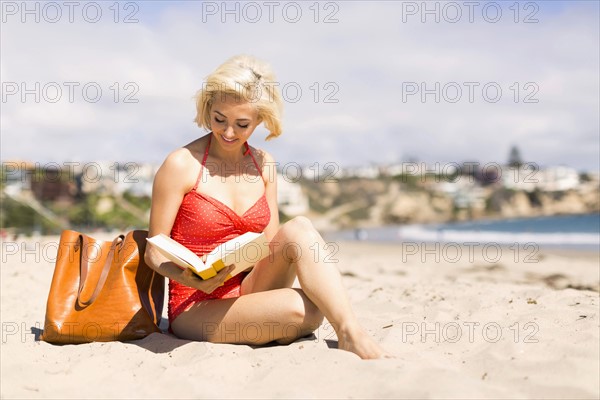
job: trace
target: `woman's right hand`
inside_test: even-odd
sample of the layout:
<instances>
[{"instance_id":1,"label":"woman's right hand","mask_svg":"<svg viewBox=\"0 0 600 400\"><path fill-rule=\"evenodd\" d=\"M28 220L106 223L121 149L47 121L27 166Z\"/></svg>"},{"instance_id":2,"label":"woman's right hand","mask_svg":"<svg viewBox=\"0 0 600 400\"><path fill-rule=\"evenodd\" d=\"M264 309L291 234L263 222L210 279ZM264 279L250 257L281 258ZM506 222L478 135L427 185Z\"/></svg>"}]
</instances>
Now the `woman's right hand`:
<instances>
[{"instance_id":1,"label":"woman's right hand","mask_svg":"<svg viewBox=\"0 0 600 400\"><path fill-rule=\"evenodd\" d=\"M193 288L201 291L208 294L211 293L220 286L221 286L229 274L234 269L235 265L229 265L218 272L216 276L205 280L198 276L188 268L184 269L181 273L179 280L180 283Z\"/></svg>"}]
</instances>

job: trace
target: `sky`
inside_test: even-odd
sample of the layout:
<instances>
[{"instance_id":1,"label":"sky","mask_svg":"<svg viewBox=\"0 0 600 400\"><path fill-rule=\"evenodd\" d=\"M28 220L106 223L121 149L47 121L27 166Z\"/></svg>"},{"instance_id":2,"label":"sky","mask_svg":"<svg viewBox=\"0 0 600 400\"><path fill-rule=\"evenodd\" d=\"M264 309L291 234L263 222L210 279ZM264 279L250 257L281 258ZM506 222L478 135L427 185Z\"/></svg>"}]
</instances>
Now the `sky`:
<instances>
[{"instance_id":1,"label":"sky","mask_svg":"<svg viewBox=\"0 0 600 400\"><path fill-rule=\"evenodd\" d=\"M284 92L283 135L273 140L264 142L267 132L259 126L249 143L270 152L277 162L307 165L335 163L340 167L418 161L429 163L506 163L511 147L517 145L524 161L543 166L566 165L581 171L598 172L600 153L599 5L597 1L512 1L406 1L210 2L190 1L2 2L0 69L2 84L0 126L2 160L26 160L43 163L106 161L161 163L168 153L207 133L193 123L195 113L194 95L207 75L228 58L237 54L251 54L270 63Z\"/></svg>"}]
</instances>

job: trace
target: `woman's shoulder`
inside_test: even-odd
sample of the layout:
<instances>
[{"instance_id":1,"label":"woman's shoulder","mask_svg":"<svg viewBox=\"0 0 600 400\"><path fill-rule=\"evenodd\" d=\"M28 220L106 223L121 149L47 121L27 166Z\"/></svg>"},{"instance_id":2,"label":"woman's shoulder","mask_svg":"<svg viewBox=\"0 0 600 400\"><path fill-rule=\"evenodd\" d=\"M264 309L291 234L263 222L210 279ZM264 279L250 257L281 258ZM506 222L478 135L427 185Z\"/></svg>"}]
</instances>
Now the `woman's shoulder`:
<instances>
[{"instance_id":1,"label":"woman's shoulder","mask_svg":"<svg viewBox=\"0 0 600 400\"><path fill-rule=\"evenodd\" d=\"M256 159L256 160L259 164L263 165L266 163L275 163L274 159L271 154L266 151L266 150L255 147L250 145L250 149L254 155Z\"/></svg>"},{"instance_id":2,"label":"woman's shoulder","mask_svg":"<svg viewBox=\"0 0 600 400\"><path fill-rule=\"evenodd\" d=\"M265 150L250 146L250 148L254 156L257 163L261 168L262 174L266 181L271 181L276 175L276 163L272 155Z\"/></svg>"},{"instance_id":3,"label":"woman's shoulder","mask_svg":"<svg viewBox=\"0 0 600 400\"><path fill-rule=\"evenodd\" d=\"M191 154L186 148L180 148L175 150L168 154L162 164L158 169L157 174L163 175L176 176L180 176L184 171L189 170L193 158Z\"/></svg>"},{"instance_id":4,"label":"woman's shoulder","mask_svg":"<svg viewBox=\"0 0 600 400\"><path fill-rule=\"evenodd\" d=\"M205 144L203 138L199 138L181 147L173 150L167 155L157 172L157 176L163 176L168 179L180 182L187 186L188 179L190 182L196 178L201 160L199 158ZM171 179L176 177L179 179Z\"/></svg>"},{"instance_id":5,"label":"woman's shoulder","mask_svg":"<svg viewBox=\"0 0 600 400\"><path fill-rule=\"evenodd\" d=\"M166 156L161 167L165 167L165 169L185 170L189 170L191 164L198 162L206 145L204 138L199 138L183 146L173 150Z\"/></svg>"}]
</instances>

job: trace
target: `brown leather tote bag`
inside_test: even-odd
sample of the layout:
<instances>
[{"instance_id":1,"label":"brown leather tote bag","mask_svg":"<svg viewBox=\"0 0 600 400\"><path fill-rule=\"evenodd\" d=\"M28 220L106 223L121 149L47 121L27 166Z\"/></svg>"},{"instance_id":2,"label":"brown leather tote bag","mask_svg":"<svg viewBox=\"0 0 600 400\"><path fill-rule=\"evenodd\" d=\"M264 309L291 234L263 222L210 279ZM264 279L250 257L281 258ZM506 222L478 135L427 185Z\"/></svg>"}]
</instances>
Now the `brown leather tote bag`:
<instances>
[{"instance_id":1,"label":"brown leather tote bag","mask_svg":"<svg viewBox=\"0 0 600 400\"><path fill-rule=\"evenodd\" d=\"M164 277L146 265L143 258L148 231L135 230L119 236L112 241L101 241L73 230L64 230L61 235L54 273L47 304L44 330L41 339L47 342L54 343L72 344L99 341L123 341L140 339L154 332L162 332L158 327L162 314L165 285Z\"/></svg>"}]
</instances>

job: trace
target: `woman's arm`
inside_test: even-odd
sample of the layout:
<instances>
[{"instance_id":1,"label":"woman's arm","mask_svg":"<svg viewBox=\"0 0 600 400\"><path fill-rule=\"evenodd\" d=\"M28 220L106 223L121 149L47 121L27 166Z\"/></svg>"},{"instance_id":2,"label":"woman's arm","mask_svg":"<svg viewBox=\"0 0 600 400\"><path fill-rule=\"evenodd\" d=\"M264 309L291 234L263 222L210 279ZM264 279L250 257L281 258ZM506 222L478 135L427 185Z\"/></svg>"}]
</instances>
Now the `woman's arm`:
<instances>
[{"instance_id":1,"label":"woman's arm","mask_svg":"<svg viewBox=\"0 0 600 400\"><path fill-rule=\"evenodd\" d=\"M279 229L279 215L277 195L277 178L276 163L270 154L263 151L263 167L262 171L263 177L266 183L266 189L265 187L266 196L270 211L270 220L264 231L268 241L271 241Z\"/></svg>"},{"instance_id":2,"label":"woman's arm","mask_svg":"<svg viewBox=\"0 0 600 400\"><path fill-rule=\"evenodd\" d=\"M183 148L170 153L156 173L153 184L149 230L149 237L162 233L169 236L171 232L174 222L185 193L193 187L198 171L193 176L190 172L190 165L195 161L187 149ZM188 269L182 269L158 252L152 245L147 244L144 257L148 266L164 276L185 285L205 292L210 293L220 286L233 268L224 268L214 277L204 281ZM190 183L193 178L194 182Z\"/></svg>"}]
</instances>

